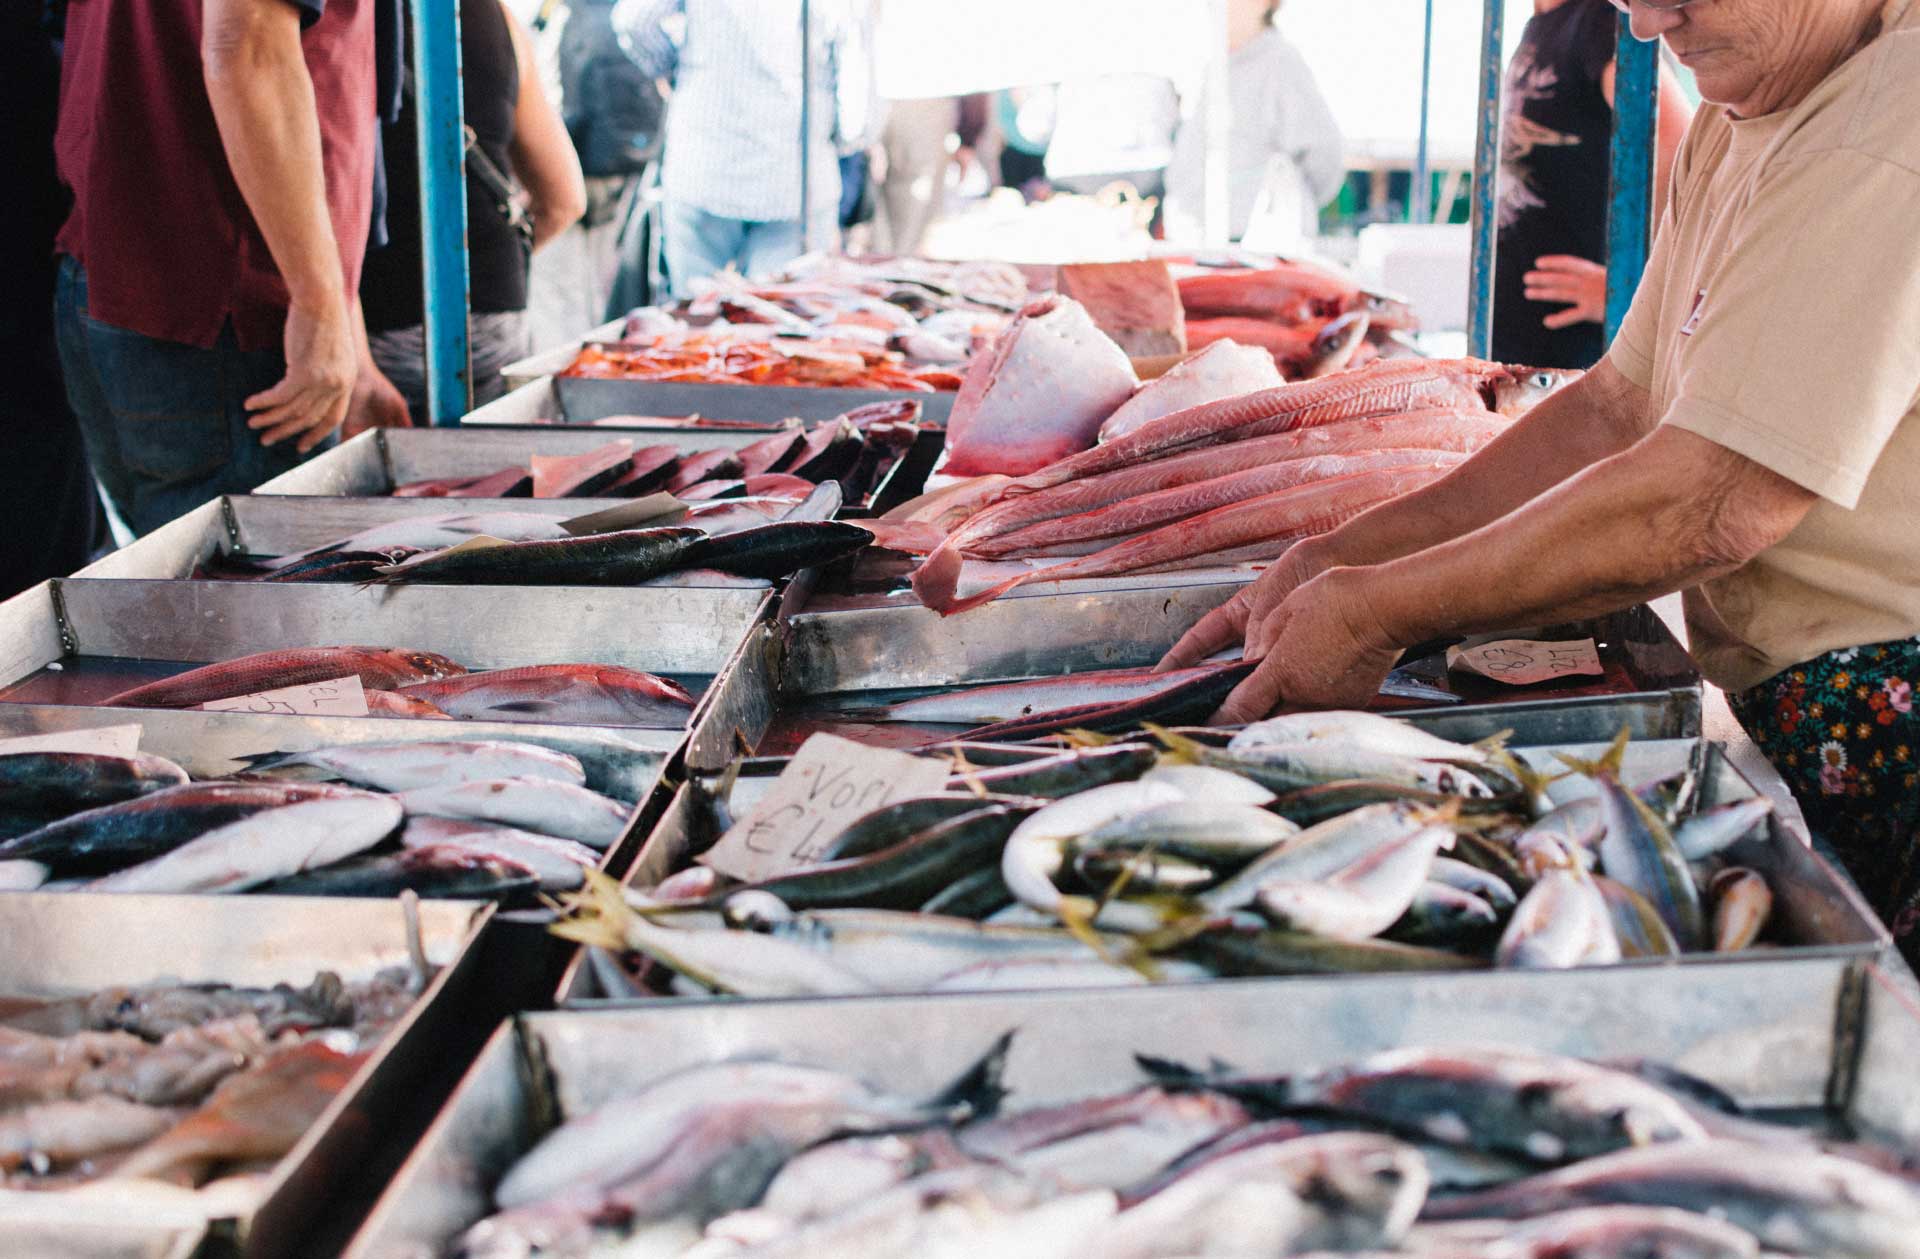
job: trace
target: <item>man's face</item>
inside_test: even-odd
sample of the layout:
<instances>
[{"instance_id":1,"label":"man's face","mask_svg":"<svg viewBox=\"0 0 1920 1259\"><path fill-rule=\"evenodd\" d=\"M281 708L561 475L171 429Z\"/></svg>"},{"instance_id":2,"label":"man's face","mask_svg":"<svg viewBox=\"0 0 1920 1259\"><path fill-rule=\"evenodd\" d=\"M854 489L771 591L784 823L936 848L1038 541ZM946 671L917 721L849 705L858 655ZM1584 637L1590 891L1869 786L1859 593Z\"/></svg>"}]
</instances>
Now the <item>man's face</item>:
<instances>
[{"instance_id":1,"label":"man's face","mask_svg":"<svg viewBox=\"0 0 1920 1259\"><path fill-rule=\"evenodd\" d=\"M1796 58L1815 53L1831 24L1832 0L1699 0L1681 9L1663 11L1636 4L1633 8L1634 33L1643 38L1660 37L1679 60L1693 72L1703 98L1747 117L1765 111L1772 81L1795 64Z\"/></svg>"}]
</instances>

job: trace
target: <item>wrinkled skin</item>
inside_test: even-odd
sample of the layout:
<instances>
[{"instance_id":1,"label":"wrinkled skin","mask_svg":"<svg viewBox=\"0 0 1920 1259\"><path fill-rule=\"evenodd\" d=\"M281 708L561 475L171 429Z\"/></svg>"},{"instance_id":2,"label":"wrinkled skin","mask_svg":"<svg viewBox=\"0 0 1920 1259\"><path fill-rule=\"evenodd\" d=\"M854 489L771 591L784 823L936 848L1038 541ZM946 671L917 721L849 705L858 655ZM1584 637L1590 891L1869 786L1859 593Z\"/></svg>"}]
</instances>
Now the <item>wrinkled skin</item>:
<instances>
[{"instance_id":1,"label":"wrinkled skin","mask_svg":"<svg viewBox=\"0 0 1920 1259\"><path fill-rule=\"evenodd\" d=\"M1704 100L1726 106L1739 118L1759 117L1799 102L1872 31L1882 0L1697 0L1681 9L1659 10L1637 3L1632 6L1632 29L1640 40L1659 38L1694 75Z\"/></svg>"}]
</instances>

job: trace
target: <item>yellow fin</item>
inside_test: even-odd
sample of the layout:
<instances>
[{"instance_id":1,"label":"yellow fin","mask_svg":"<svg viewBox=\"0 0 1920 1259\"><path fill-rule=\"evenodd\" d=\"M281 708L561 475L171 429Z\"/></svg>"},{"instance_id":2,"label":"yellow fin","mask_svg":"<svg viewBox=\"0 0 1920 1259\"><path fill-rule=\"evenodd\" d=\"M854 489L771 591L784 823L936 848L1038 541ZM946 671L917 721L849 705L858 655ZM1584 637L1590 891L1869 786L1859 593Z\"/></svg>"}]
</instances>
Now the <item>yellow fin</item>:
<instances>
[{"instance_id":1,"label":"yellow fin","mask_svg":"<svg viewBox=\"0 0 1920 1259\"><path fill-rule=\"evenodd\" d=\"M1588 777L1618 777L1630 736L1630 728L1623 726L1606 751L1598 760L1587 760L1570 756L1563 753L1556 754L1557 758L1571 769Z\"/></svg>"},{"instance_id":2,"label":"yellow fin","mask_svg":"<svg viewBox=\"0 0 1920 1259\"><path fill-rule=\"evenodd\" d=\"M1161 759L1181 763L1202 764L1201 754L1208 749L1198 741L1152 722L1142 722L1142 728L1161 742L1165 750Z\"/></svg>"}]
</instances>

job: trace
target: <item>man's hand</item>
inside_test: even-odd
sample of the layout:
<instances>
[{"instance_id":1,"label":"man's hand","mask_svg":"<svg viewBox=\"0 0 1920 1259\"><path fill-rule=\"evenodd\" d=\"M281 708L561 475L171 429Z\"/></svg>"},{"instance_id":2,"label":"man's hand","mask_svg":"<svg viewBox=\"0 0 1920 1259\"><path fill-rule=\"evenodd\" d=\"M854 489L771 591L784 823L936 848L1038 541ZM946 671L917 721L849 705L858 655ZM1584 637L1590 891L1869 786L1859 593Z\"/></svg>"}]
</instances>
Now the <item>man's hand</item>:
<instances>
[{"instance_id":1,"label":"man's hand","mask_svg":"<svg viewBox=\"0 0 1920 1259\"><path fill-rule=\"evenodd\" d=\"M1566 304L1568 308L1545 317L1542 321L1544 327L1556 330L1584 322L1602 322L1605 314L1607 273L1605 267L1587 260L1567 255L1549 255L1536 258L1535 269L1524 275L1525 297L1531 301Z\"/></svg>"},{"instance_id":2,"label":"man's hand","mask_svg":"<svg viewBox=\"0 0 1920 1259\"><path fill-rule=\"evenodd\" d=\"M406 428L414 426L407 400L385 375L369 361L363 361L350 400L342 433L343 440L373 428Z\"/></svg>"},{"instance_id":3,"label":"man's hand","mask_svg":"<svg viewBox=\"0 0 1920 1259\"><path fill-rule=\"evenodd\" d=\"M1265 718L1278 704L1312 708L1363 708L1372 700L1397 659L1400 647L1387 636L1364 595L1365 569L1332 569L1294 589L1271 619L1278 624L1278 638L1253 674L1240 684L1214 716L1213 724L1240 724Z\"/></svg>"},{"instance_id":4,"label":"man's hand","mask_svg":"<svg viewBox=\"0 0 1920 1259\"><path fill-rule=\"evenodd\" d=\"M260 432L261 444L271 446L298 434L297 449L303 453L313 448L342 425L359 372L353 327L346 302L337 300L313 310L297 304L289 309L284 336L287 373L279 383L246 399L249 428Z\"/></svg>"},{"instance_id":5,"label":"man's hand","mask_svg":"<svg viewBox=\"0 0 1920 1259\"><path fill-rule=\"evenodd\" d=\"M1270 621L1297 587L1319 575L1328 565L1310 539L1294 545L1254 581L1207 615L1183 636L1156 666L1158 672L1190 666L1244 640L1248 659L1264 657L1280 627Z\"/></svg>"}]
</instances>

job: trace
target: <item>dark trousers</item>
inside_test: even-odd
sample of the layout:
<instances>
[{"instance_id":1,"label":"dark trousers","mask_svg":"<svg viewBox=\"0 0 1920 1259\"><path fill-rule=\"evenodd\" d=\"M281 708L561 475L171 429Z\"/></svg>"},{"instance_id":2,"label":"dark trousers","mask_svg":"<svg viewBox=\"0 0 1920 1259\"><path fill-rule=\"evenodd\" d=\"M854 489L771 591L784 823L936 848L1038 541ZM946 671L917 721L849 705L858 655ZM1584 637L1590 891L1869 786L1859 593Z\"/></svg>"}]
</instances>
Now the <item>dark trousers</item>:
<instances>
[{"instance_id":1,"label":"dark trousers","mask_svg":"<svg viewBox=\"0 0 1920 1259\"><path fill-rule=\"evenodd\" d=\"M136 534L144 534L219 495L244 493L304 461L292 438L267 448L247 426L244 399L277 383L286 372L280 350L241 351L229 326L211 349L160 340L89 319L85 271L71 259L62 259L55 301L56 331L68 398L84 435L88 457L115 509Z\"/></svg>"},{"instance_id":2,"label":"dark trousers","mask_svg":"<svg viewBox=\"0 0 1920 1259\"><path fill-rule=\"evenodd\" d=\"M12 364L13 383L0 397L0 502L5 504L9 526L0 533L0 600L85 565L108 540L105 520L78 427L67 403L51 335L33 335L23 344L0 338L0 360Z\"/></svg>"}]
</instances>

